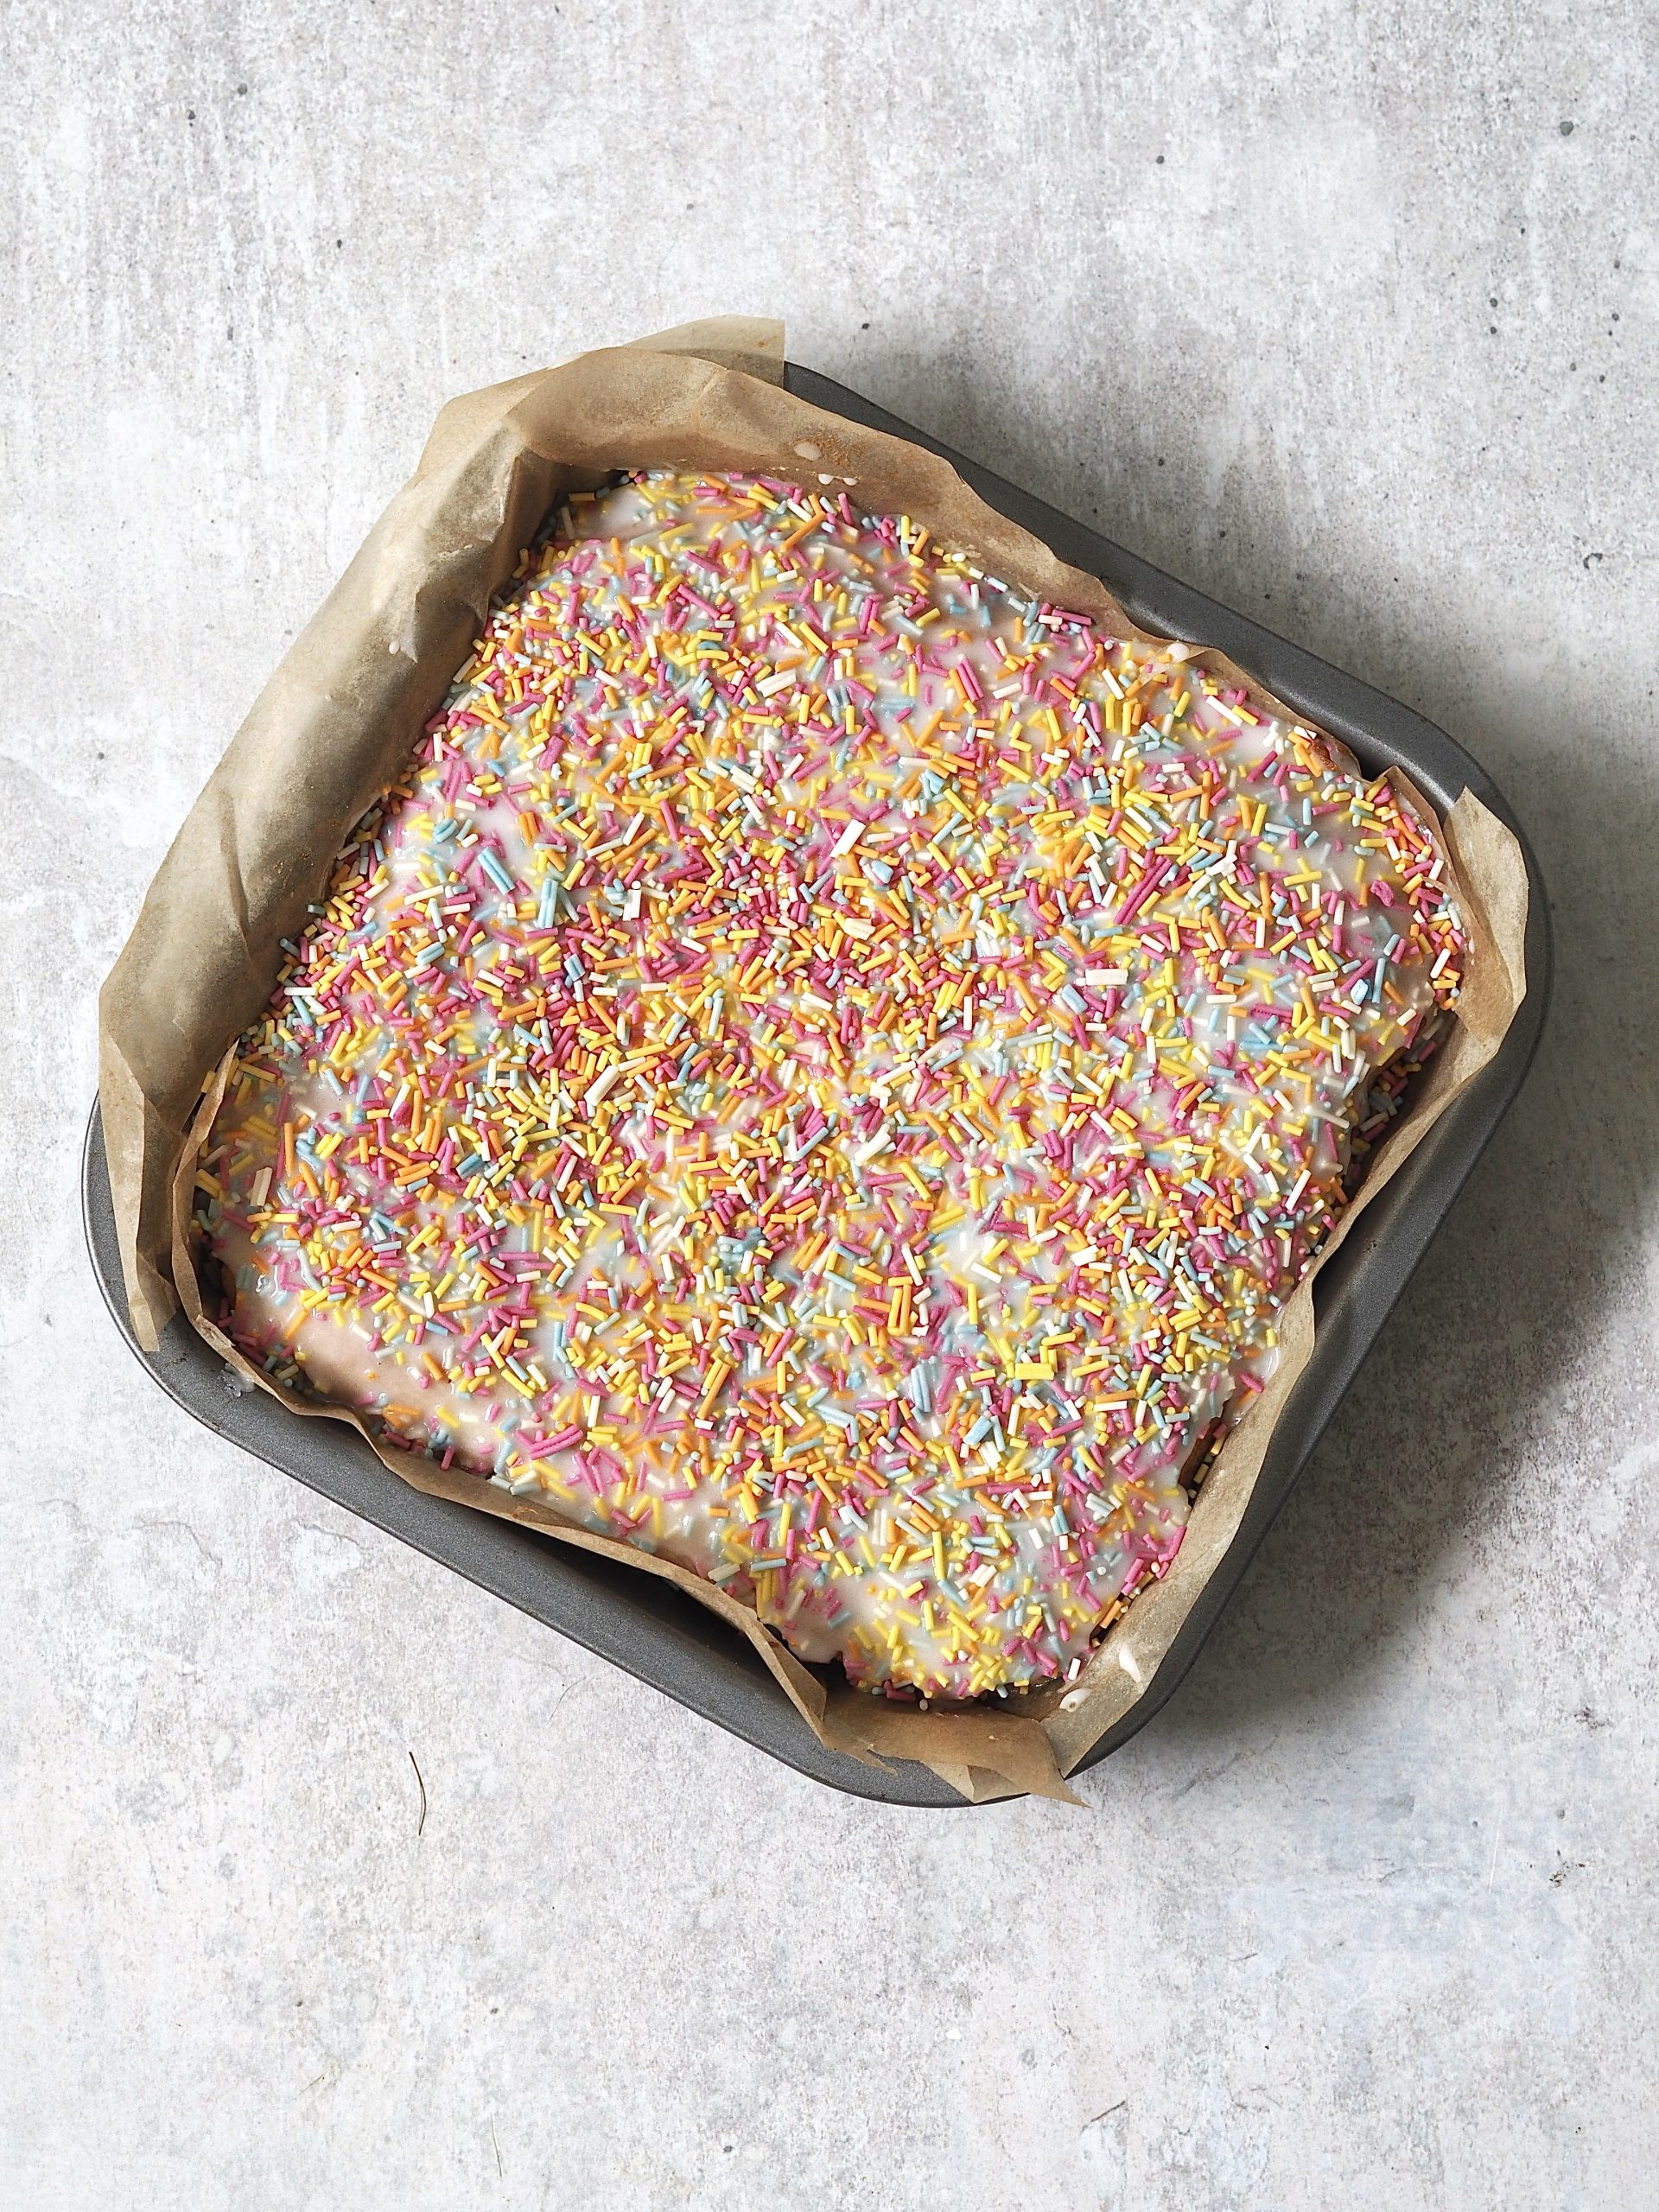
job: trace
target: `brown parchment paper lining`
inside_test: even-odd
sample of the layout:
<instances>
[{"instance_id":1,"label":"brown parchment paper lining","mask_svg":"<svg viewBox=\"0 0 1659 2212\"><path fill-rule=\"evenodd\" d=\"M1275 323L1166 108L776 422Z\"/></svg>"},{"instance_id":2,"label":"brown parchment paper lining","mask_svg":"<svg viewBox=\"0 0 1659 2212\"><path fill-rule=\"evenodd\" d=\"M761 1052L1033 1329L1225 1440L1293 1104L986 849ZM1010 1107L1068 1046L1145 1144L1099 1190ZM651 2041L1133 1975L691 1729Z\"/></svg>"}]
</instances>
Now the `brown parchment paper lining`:
<instances>
[{"instance_id":1,"label":"brown parchment paper lining","mask_svg":"<svg viewBox=\"0 0 1659 2212\"><path fill-rule=\"evenodd\" d=\"M229 1049L268 1000L281 961L280 939L299 936L352 826L394 779L480 630L489 603L549 511L572 488L591 488L613 469L664 467L758 473L855 491L862 511L905 512L1013 585L1093 617L1116 635L1146 638L1096 579L1061 563L1040 542L983 503L945 462L908 443L819 410L781 390L782 326L727 317L594 353L454 400L442 410L416 468L262 691L174 841L100 998L100 1095L111 1191L132 1325L147 1350L178 1310L242 1376L302 1414L359 1421L347 1411L303 1401L246 1362L204 1312L189 1243L194 1165L221 1091ZM803 1665L747 1608L688 1571L566 1522L550 1507L368 1439L386 1465L417 1488L522 1523L673 1582L745 1635L819 1739L860 1759L917 1758L973 1800L1024 1791L1076 1801L1060 1777L1138 1698L1238 1525L1280 1410L1313 1349L1312 1281L1357 1217L1446 1107L1493 1056L1524 994L1525 865L1511 835L1466 791L1442 827L1472 937L1457 1020L1322 1254L1283 1312L1279 1365L1223 1449L1195 1501L1186 1538L1165 1578L1139 1594L1072 1687L977 1707L920 1709L863 1695ZM1275 714L1292 713L1218 652L1192 656ZM1422 798L1395 777L1405 800L1433 823Z\"/></svg>"}]
</instances>

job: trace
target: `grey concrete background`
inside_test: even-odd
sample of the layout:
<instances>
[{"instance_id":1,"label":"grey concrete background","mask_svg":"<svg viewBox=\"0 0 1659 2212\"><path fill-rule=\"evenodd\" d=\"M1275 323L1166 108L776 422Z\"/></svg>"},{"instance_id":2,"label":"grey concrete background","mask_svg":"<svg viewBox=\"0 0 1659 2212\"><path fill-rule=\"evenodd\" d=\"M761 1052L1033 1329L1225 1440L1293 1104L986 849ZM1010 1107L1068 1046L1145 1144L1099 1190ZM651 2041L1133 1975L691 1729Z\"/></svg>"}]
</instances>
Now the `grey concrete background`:
<instances>
[{"instance_id":1,"label":"grey concrete background","mask_svg":"<svg viewBox=\"0 0 1659 2212\"><path fill-rule=\"evenodd\" d=\"M19 0L4 10L0 785L5 808L0 1374L3 1387L0 2203L27 2210L467 2206L1094 2212L1641 2207L1659 2167L1655 1995L1656 908L1659 36L1646 6L1224 0L1179 7L654 4ZM76 1151L94 1070L93 995L175 824L264 677L407 468L444 397L576 350L721 308L785 315L794 352L1428 713L1478 753L1531 825L1555 895L1561 982L1543 1058L1190 1683L1164 1718L1083 1785L1089 1806L905 1815L838 1799L778 1768L188 1425L130 1362L95 1300L74 1211Z\"/></svg>"}]
</instances>

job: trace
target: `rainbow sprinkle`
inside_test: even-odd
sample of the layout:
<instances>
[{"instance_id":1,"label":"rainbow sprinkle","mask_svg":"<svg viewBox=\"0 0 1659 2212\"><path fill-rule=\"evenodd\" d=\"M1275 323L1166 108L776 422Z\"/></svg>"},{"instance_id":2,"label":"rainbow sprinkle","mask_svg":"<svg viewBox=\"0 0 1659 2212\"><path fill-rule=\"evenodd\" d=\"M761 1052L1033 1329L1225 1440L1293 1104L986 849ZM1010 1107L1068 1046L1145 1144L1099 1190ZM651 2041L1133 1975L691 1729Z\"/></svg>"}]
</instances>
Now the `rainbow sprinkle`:
<instances>
[{"instance_id":1,"label":"rainbow sprinkle","mask_svg":"<svg viewBox=\"0 0 1659 2212\"><path fill-rule=\"evenodd\" d=\"M695 1569L748 1603L796 1649L870 1687L963 1698L1070 1677L1137 1587L1167 1571L1207 1452L1273 1365L1276 1321L1457 994L1464 939L1428 830L1311 728L1275 719L1173 645L1109 638L1080 616L1024 598L912 524L767 479L644 475L571 500L523 562L404 778L357 830L262 1019L243 1038L197 1178L199 1217L232 1338L273 1376L360 1412L378 1433Z\"/></svg>"}]
</instances>

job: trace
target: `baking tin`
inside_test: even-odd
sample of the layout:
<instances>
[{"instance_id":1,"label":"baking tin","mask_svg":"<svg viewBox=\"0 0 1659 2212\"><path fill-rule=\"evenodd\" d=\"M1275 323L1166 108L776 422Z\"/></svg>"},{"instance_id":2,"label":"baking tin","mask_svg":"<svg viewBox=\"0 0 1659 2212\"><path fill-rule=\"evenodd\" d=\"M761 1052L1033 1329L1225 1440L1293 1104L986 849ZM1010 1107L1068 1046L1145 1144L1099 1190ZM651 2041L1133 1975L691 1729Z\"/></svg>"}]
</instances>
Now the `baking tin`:
<instances>
[{"instance_id":1,"label":"baking tin","mask_svg":"<svg viewBox=\"0 0 1659 2212\"><path fill-rule=\"evenodd\" d=\"M1369 774L1400 765L1442 814L1467 787L1520 838L1530 881L1526 997L1497 1056L1451 1106L1376 1198L1316 1281L1317 1345L1281 1417L1240 1528L1141 1698L1080 1762L1079 1772L1110 1755L1155 1714L1186 1673L1459 1191L1520 1087L1544 1027L1552 959L1546 895L1535 860L1511 808L1479 766L1441 730L1406 708L1181 583L836 383L790 364L787 389L819 407L943 455L987 502L1047 543L1064 562L1098 576L1147 631L1219 647L1280 698L1346 743ZM820 1745L744 1639L673 1586L493 1516L420 1493L385 1468L361 1438L344 1425L295 1415L264 1392L232 1390L229 1370L181 1316L169 1325L155 1356L139 1351L126 1311L99 1113L94 1107L83 1153L83 1206L89 1250L104 1298L128 1344L172 1397L210 1428L799 1771L852 1794L891 1803L942 1808L966 1802L926 1768L907 1761L872 1768Z\"/></svg>"}]
</instances>

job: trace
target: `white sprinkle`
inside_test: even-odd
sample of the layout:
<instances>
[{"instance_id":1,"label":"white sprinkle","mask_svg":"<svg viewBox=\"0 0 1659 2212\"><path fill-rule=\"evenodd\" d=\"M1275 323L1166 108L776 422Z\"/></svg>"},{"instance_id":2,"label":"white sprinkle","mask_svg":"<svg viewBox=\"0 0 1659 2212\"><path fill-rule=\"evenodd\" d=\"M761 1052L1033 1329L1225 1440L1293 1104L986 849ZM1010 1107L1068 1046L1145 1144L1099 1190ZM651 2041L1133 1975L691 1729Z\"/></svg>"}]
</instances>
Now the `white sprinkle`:
<instances>
[{"instance_id":1,"label":"white sprinkle","mask_svg":"<svg viewBox=\"0 0 1659 2212\"><path fill-rule=\"evenodd\" d=\"M634 1064L626 1060L619 1060L604 1069L584 1094L584 1109L590 1114Z\"/></svg>"}]
</instances>

